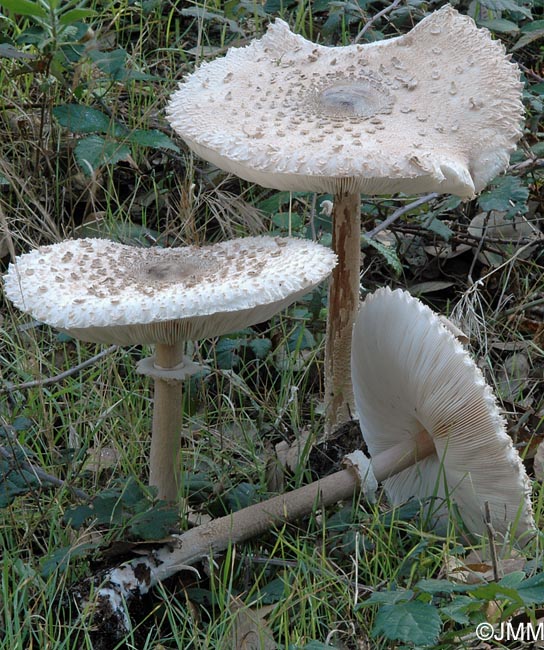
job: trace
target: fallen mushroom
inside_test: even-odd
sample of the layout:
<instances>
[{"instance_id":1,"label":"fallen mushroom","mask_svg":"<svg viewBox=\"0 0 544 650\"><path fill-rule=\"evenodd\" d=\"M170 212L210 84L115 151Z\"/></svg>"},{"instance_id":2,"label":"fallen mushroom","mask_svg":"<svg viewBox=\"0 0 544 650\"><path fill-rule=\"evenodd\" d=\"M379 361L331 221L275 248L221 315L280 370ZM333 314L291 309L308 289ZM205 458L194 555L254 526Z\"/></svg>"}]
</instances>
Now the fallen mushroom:
<instances>
[{"instance_id":1,"label":"fallen mushroom","mask_svg":"<svg viewBox=\"0 0 544 650\"><path fill-rule=\"evenodd\" d=\"M489 504L491 524L498 534L520 540L527 539L535 529L530 500L530 485L522 462L507 433L494 396L478 368L456 337L434 312L405 291L383 288L368 297L362 305L354 327L352 354L352 367L355 398L363 436L372 458L390 456L388 463L397 460L396 446L401 442L427 444L430 454L416 465L384 480L384 487L392 502L397 505L411 497L423 498L433 495L446 502L448 497L455 503L466 526L474 534L483 535L485 504ZM442 509L440 514L446 517L447 511Z\"/></svg>"},{"instance_id":2,"label":"fallen mushroom","mask_svg":"<svg viewBox=\"0 0 544 650\"><path fill-rule=\"evenodd\" d=\"M323 47L292 33L286 23L278 19L263 37L242 48L231 48L224 57L205 64L186 78L172 97L166 112L173 127L193 151L205 159L249 181L280 190L334 193L333 226L333 248L339 259L330 284L326 353L327 429L348 418L352 392L349 367L351 334L359 298L360 251L360 193L375 194L438 192L471 198L504 169L521 133L520 124L523 112L518 67L507 59L503 45L448 5L426 17L407 35L365 45Z\"/></svg>"},{"instance_id":3,"label":"fallen mushroom","mask_svg":"<svg viewBox=\"0 0 544 650\"><path fill-rule=\"evenodd\" d=\"M160 498L173 501L177 498L179 470L178 466L182 415L182 381L199 370L200 366L184 356L184 342L224 334L264 321L309 291L329 274L335 263L335 255L329 250L310 241L292 238L250 237L203 247L163 248L138 248L100 239L78 239L40 248L16 258L4 278L6 296L19 308L35 318L85 341L123 345L155 344L155 355L138 363L138 371L154 379L154 406L150 460L150 484L156 486Z\"/></svg>"}]
</instances>

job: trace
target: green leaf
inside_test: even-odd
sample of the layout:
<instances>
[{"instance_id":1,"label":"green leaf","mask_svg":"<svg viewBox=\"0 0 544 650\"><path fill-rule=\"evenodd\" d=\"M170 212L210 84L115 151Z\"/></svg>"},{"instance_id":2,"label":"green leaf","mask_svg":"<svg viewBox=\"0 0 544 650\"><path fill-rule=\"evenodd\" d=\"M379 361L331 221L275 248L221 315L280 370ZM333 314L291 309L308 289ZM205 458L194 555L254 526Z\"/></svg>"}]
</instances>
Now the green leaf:
<instances>
[{"instance_id":1,"label":"green leaf","mask_svg":"<svg viewBox=\"0 0 544 650\"><path fill-rule=\"evenodd\" d=\"M516 571L511 573L504 576L499 582L500 585L516 589L523 581L526 577L525 571Z\"/></svg>"},{"instance_id":2,"label":"green leaf","mask_svg":"<svg viewBox=\"0 0 544 650\"><path fill-rule=\"evenodd\" d=\"M271 196L266 199L260 201L255 205L258 209L271 215L279 211L283 205L288 204L290 195L291 192L283 191L281 192L276 192Z\"/></svg>"},{"instance_id":3,"label":"green leaf","mask_svg":"<svg viewBox=\"0 0 544 650\"><path fill-rule=\"evenodd\" d=\"M158 130L152 129L154 130L135 130L129 134L127 138L129 142L143 146L155 148L169 149L179 153L180 149L167 135Z\"/></svg>"},{"instance_id":4,"label":"green leaf","mask_svg":"<svg viewBox=\"0 0 544 650\"><path fill-rule=\"evenodd\" d=\"M97 15L96 11L92 9L78 8L67 11L60 16L59 22L63 25L69 25L74 23Z\"/></svg>"},{"instance_id":5,"label":"green leaf","mask_svg":"<svg viewBox=\"0 0 544 650\"><path fill-rule=\"evenodd\" d=\"M276 192L271 196L257 203L256 207L259 209L272 215L278 212L281 212L283 207L289 205L290 200L300 197L307 197L311 194L307 192L300 192L279 191L281 192Z\"/></svg>"},{"instance_id":6,"label":"green leaf","mask_svg":"<svg viewBox=\"0 0 544 650\"><path fill-rule=\"evenodd\" d=\"M88 542L75 547L68 546L57 549L49 555L45 557L41 564L41 571L40 573L43 578L49 578L56 570L64 571L71 560L86 555L88 551L92 550L97 547L92 543Z\"/></svg>"},{"instance_id":7,"label":"green leaf","mask_svg":"<svg viewBox=\"0 0 544 650\"><path fill-rule=\"evenodd\" d=\"M96 525L119 526L128 531L129 535L136 538L148 540L159 539L167 535L177 523L179 514L176 507L163 501L152 503L146 492L136 480L131 477L123 484L122 488L109 488L96 495L90 504L83 505L72 508L66 511L64 517L65 521L75 528L79 528L90 520Z\"/></svg>"},{"instance_id":8,"label":"green leaf","mask_svg":"<svg viewBox=\"0 0 544 650\"><path fill-rule=\"evenodd\" d=\"M272 347L272 343L270 339L262 338L257 339L250 340L249 346L254 353L258 359L263 359L267 356L270 351Z\"/></svg>"},{"instance_id":9,"label":"green leaf","mask_svg":"<svg viewBox=\"0 0 544 650\"><path fill-rule=\"evenodd\" d=\"M107 52L103 52L98 50L91 50L89 53L90 58L97 66L101 70L110 76L114 78L122 77L125 70L125 65L127 57L128 56L126 51L121 48L119 49Z\"/></svg>"},{"instance_id":10,"label":"green leaf","mask_svg":"<svg viewBox=\"0 0 544 650\"><path fill-rule=\"evenodd\" d=\"M285 598L286 594L290 591L290 587L284 578L275 578L265 585L258 593L259 602L263 604L271 604L279 602Z\"/></svg>"},{"instance_id":11,"label":"green leaf","mask_svg":"<svg viewBox=\"0 0 544 650\"><path fill-rule=\"evenodd\" d=\"M180 483L186 491L191 499L195 499L199 502L209 499L213 492L216 485L216 482L210 478L209 474L202 472L197 473L189 472L182 472Z\"/></svg>"},{"instance_id":12,"label":"green leaf","mask_svg":"<svg viewBox=\"0 0 544 650\"><path fill-rule=\"evenodd\" d=\"M362 234L361 238L364 243L369 245L376 249L385 259L388 265L399 275L402 271L402 265L394 248L389 247L378 241L368 238L366 235Z\"/></svg>"},{"instance_id":13,"label":"green leaf","mask_svg":"<svg viewBox=\"0 0 544 650\"><path fill-rule=\"evenodd\" d=\"M22 496L29 493L35 492L43 487L40 481L33 472L28 471L21 466L21 463L25 462L25 449L15 453L13 458L7 459L0 457L0 508L4 508L11 504L17 496Z\"/></svg>"},{"instance_id":14,"label":"green leaf","mask_svg":"<svg viewBox=\"0 0 544 650\"><path fill-rule=\"evenodd\" d=\"M391 590L389 591L373 592L369 598L360 605L361 607L376 604L391 605L396 605L400 603L410 601L414 595L413 590Z\"/></svg>"},{"instance_id":15,"label":"green leaf","mask_svg":"<svg viewBox=\"0 0 544 650\"><path fill-rule=\"evenodd\" d=\"M75 235L79 238L89 237L107 239L138 246L149 247L153 244L153 239L160 245L160 235L158 231L152 230L141 225L128 222L122 222L110 220L99 220L85 223L77 227Z\"/></svg>"},{"instance_id":16,"label":"green leaf","mask_svg":"<svg viewBox=\"0 0 544 650\"><path fill-rule=\"evenodd\" d=\"M463 595L459 595L452 600L449 604L441 607L440 612L450 619L462 625L467 625L471 622L467 610L481 607L481 602L469 596Z\"/></svg>"},{"instance_id":17,"label":"green leaf","mask_svg":"<svg viewBox=\"0 0 544 650\"><path fill-rule=\"evenodd\" d=\"M390 510L380 515L380 519L384 526L388 528L396 521L411 521L419 516L422 510L422 501L412 498L405 503Z\"/></svg>"},{"instance_id":18,"label":"green leaf","mask_svg":"<svg viewBox=\"0 0 544 650\"><path fill-rule=\"evenodd\" d=\"M544 573L539 573L532 576L521 582L517 587L517 592L525 604L539 604L544 603Z\"/></svg>"},{"instance_id":19,"label":"green leaf","mask_svg":"<svg viewBox=\"0 0 544 650\"><path fill-rule=\"evenodd\" d=\"M33 2L30 0L2 0L2 8L23 16L31 16L43 19L47 19L48 15L45 9L37 2Z\"/></svg>"},{"instance_id":20,"label":"green leaf","mask_svg":"<svg viewBox=\"0 0 544 650\"><path fill-rule=\"evenodd\" d=\"M226 497L226 502L231 510L235 511L259 502L260 498L254 485L246 482L242 482L227 492Z\"/></svg>"},{"instance_id":21,"label":"green leaf","mask_svg":"<svg viewBox=\"0 0 544 650\"><path fill-rule=\"evenodd\" d=\"M140 539L147 540L155 540L160 539L168 535L179 522L179 514L176 508L164 503L161 505L156 505L151 509L147 509L143 512L137 514L129 520L129 529L133 536Z\"/></svg>"},{"instance_id":22,"label":"green leaf","mask_svg":"<svg viewBox=\"0 0 544 650\"><path fill-rule=\"evenodd\" d=\"M544 27L541 27L540 29L526 33L520 37L520 38L512 48L511 48L513 52L524 47L532 42L544 37ZM538 21L540 23L544 21Z\"/></svg>"},{"instance_id":23,"label":"green leaf","mask_svg":"<svg viewBox=\"0 0 544 650\"><path fill-rule=\"evenodd\" d=\"M297 0L266 0L264 7L265 12L271 14L277 14L282 12L296 5Z\"/></svg>"},{"instance_id":24,"label":"green leaf","mask_svg":"<svg viewBox=\"0 0 544 650\"><path fill-rule=\"evenodd\" d=\"M486 211L496 210L505 212L509 215L513 215L517 212L527 212L527 207L526 203L529 196L529 191L528 187L524 185L519 177L513 176L503 176L494 180L491 188L482 193L478 200L479 206L481 210Z\"/></svg>"},{"instance_id":25,"label":"green leaf","mask_svg":"<svg viewBox=\"0 0 544 650\"><path fill-rule=\"evenodd\" d=\"M110 132L115 135L122 135L127 133L127 129L123 126L117 123L110 117L101 111L88 106L77 104L63 104L53 108L53 114L61 126L65 127L74 133L106 133Z\"/></svg>"},{"instance_id":26,"label":"green leaf","mask_svg":"<svg viewBox=\"0 0 544 650\"><path fill-rule=\"evenodd\" d=\"M372 637L384 636L388 639L412 643L416 645L430 645L437 642L441 629L442 624L438 611L434 606L418 601L411 601L392 605L386 605L380 608L377 614L372 631Z\"/></svg>"},{"instance_id":27,"label":"green leaf","mask_svg":"<svg viewBox=\"0 0 544 650\"><path fill-rule=\"evenodd\" d=\"M12 426L15 431L20 432L29 430L32 426L32 421L28 417L22 416L17 416L12 422ZM22 456L26 456L33 455L29 450L25 449Z\"/></svg>"},{"instance_id":28,"label":"green leaf","mask_svg":"<svg viewBox=\"0 0 544 650\"><path fill-rule=\"evenodd\" d=\"M120 161L129 159L130 153L130 148L111 140L106 140L99 136L89 136L89 137L79 140L75 148L75 156L77 161L84 173L89 176L101 167L108 164L114 164Z\"/></svg>"},{"instance_id":29,"label":"green leaf","mask_svg":"<svg viewBox=\"0 0 544 650\"><path fill-rule=\"evenodd\" d=\"M291 227L291 230L297 230L301 227L302 223L302 219L298 214L291 212L279 212L272 217L272 221L275 226L284 231L288 231Z\"/></svg>"},{"instance_id":30,"label":"green leaf","mask_svg":"<svg viewBox=\"0 0 544 650\"><path fill-rule=\"evenodd\" d=\"M36 58L35 56L27 52L20 51L10 43L0 43L0 58L7 58L19 60L21 59L32 60Z\"/></svg>"},{"instance_id":31,"label":"green leaf","mask_svg":"<svg viewBox=\"0 0 544 650\"><path fill-rule=\"evenodd\" d=\"M289 351L293 352L305 349L314 349L316 345L316 341L314 336L311 331L302 324L298 324L290 335L287 342Z\"/></svg>"},{"instance_id":32,"label":"green leaf","mask_svg":"<svg viewBox=\"0 0 544 650\"><path fill-rule=\"evenodd\" d=\"M510 12L519 13L530 19L532 18L531 11L517 2L516 0L481 0L481 5L495 12L509 11Z\"/></svg>"},{"instance_id":33,"label":"green leaf","mask_svg":"<svg viewBox=\"0 0 544 650\"><path fill-rule=\"evenodd\" d=\"M501 33L514 34L518 33L520 30L519 26L515 23L511 21L505 19L499 18L494 18L496 19L482 20L477 21L478 26L484 27L493 32Z\"/></svg>"},{"instance_id":34,"label":"green leaf","mask_svg":"<svg viewBox=\"0 0 544 650\"><path fill-rule=\"evenodd\" d=\"M505 585L504 586L498 583L489 583L487 584L478 586L470 590L471 595L476 598L487 601L508 599L515 603L518 602L521 604L521 597L518 593L518 590L509 587Z\"/></svg>"},{"instance_id":35,"label":"green leaf","mask_svg":"<svg viewBox=\"0 0 544 650\"><path fill-rule=\"evenodd\" d=\"M526 24L523 26L521 31L524 33L539 32L544 29L544 19L536 20Z\"/></svg>"},{"instance_id":36,"label":"green leaf","mask_svg":"<svg viewBox=\"0 0 544 650\"><path fill-rule=\"evenodd\" d=\"M246 339L240 338L221 338L218 342L215 349L216 364L219 369L226 370L232 369L237 367L241 360L239 353L240 349L246 344Z\"/></svg>"},{"instance_id":37,"label":"green leaf","mask_svg":"<svg viewBox=\"0 0 544 650\"><path fill-rule=\"evenodd\" d=\"M77 530L85 523L85 521L93 516L94 512L93 508L88 505L84 504L82 505L73 507L68 509L64 514L64 520L67 524L71 526Z\"/></svg>"},{"instance_id":38,"label":"green leaf","mask_svg":"<svg viewBox=\"0 0 544 650\"><path fill-rule=\"evenodd\" d=\"M119 81L125 81L130 79L135 80L154 80L161 81L160 77L148 74L135 70L129 70L126 66L128 55L124 49L120 48L108 52L104 52L96 50L91 50L88 55L98 68L113 79Z\"/></svg>"},{"instance_id":39,"label":"green leaf","mask_svg":"<svg viewBox=\"0 0 544 650\"><path fill-rule=\"evenodd\" d=\"M442 221L434 215L429 216L431 217L423 220L422 225L424 228L435 233L441 237L446 241L450 239L454 232Z\"/></svg>"},{"instance_id":40,"label":"green leaf","mask_svg":"<svg viewBox=\"0 0 544 650\"><path fill-rule=\"evenodd\" d=\"M415 588L421 591L431 594L443 593L450 594L457 591L465 591L471 588L467 585L459 585L444 579L422 579L415 584Z\"/></svg>"}]
</instances>

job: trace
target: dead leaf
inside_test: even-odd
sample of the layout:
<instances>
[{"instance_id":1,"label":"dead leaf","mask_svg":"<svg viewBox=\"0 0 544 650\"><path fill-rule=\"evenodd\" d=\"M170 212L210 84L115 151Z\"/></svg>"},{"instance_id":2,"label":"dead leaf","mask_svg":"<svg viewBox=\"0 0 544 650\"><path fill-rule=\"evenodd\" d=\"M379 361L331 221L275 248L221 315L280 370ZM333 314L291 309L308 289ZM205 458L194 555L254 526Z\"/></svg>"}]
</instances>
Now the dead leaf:
<instances>
[{"instance_id":1,"label":"dead leaf","mask_svg":"<svg viewBox=\"0 0 544 650\"><path fill-rule=\"evenodd\" d=\"M233 650L277 650L278 646L274 640L272 633L267 624L264 618L274 609L275 605L270 605L263 607L258 607L246 608L238 599L233 599L231 606L234 620L231 632L231 641L227 646Z\"/></svg>"},{"instance_id":2,"label":"dead leaf","mask_svg":"<svg viewBox=\"0 0 544 650\"><path fill-rule=\"evenodd\" d=\"M458 341L464 345L467 345L470 341L469 337L456 325L450 320L443 315L439 315L439 319L444 326L458 339Z\"/></svg>"},{"instance_id":3,"label":"dead leaf","mask_svg":"<svg viewBox=\"0 0 544 650\"><path fill-rule=\"evenodd\" d=\"M290 445L285 441L278 443L275 448L278 461L284 467L293 472L295 472L301 461L307 453L309 448L309 441L312 434L309 430L306 430L301 433Z\"/></svg>"},{"instance_id":4,"label":"dead leaf","mask_svg":"<svg viewBox=\"0 0 544 650\"><path fill-rule=\"evenodd\" d=\"M527 355L521 352L516 352L511 355L504 361L498 374L498 385L497 387L499 395L504 399L511 401L515 403L520 401L521 394L527 387L529 382L530 366Z\"/></svg>"},{"instance_id":5,"label":"dead leaf","mask_svg":"<svg viewBox=\"0 0 544 650\"><path fill-rule=\"evenodd\" d=\"M7 236L1 234L0 239L0 258L6 257L9 253L9 249Z\"/></svg>"},{"instance_id":6,"label":"dead leaf","mask_svg":"<svg viewBox=\"0 0 544 650\"><path fill-rule=\"evenodd\" d=\"M98 448L94 447L90 447L87 452L86 459L84 466L84 470L89 471L94 473L98 473L106 469L109 469L115 466L119 461L119 454L115 449L108 447L102 447Z\"/></svg>"},{"instance_id":7,"label":"dead leaf","mask_svg":"<svg viewBox=\"0 0 544 650\"><path fill-rule=\"evenodd\" d=\"M446 556L446 562L442 572L448 579L461 584L476 584L493 581L495 577L492 564L484 559L477 553L473 551L463 558L450 555ZM498 570L500 575L503 576L516 571L522 570L527 559L513 551L509 557L499 558L498 563Z\"/></svg>"},{"instance_id":8,"label":"dead leaf","mask_svg":"<svg viewBox=\"0 0 544 650\"><path fill-rule=\"evenodd\" d=\"M456 283L449 281L427 281L412 285L408 288L411 294L415 296L424 294L429 293L442 291L453 286Z\"/></svg>"},{"instance_id":9,"label":"dead leaf","mask_svg":"<svg viewBox=\"0 0 544 650\"><path fill-rule=\"evenodd\" d=\"M464 244L459 244L454 248L445 242L438 242L430 245L426 245L424 249L426 253L427 253L433 257L437 257L440 259L452 259L470 250L471 246Z\"/></svg>"},{"instance_id":10,"label":"dead leaf","mask_svg":"<svg viewBox=\"0 0 544 650\"><path fill-rule=\"evenodd\" d=\"M475 237L486 237L505 240L504 244L493 243L493 247L507 255L512 253L522 246L521 241L532 240L536 242L543 237L542 233L522 215L516 215L512 217L507 217L505 212L491 211L479 213L473 218L468 228L468 232ZM498 266L504 261L502 255L483 250L478 253L478 261L491 267ZM535 247L531 244L518 254L519 259L526 259L530 257Z\"/></svg>"}]
</instances>

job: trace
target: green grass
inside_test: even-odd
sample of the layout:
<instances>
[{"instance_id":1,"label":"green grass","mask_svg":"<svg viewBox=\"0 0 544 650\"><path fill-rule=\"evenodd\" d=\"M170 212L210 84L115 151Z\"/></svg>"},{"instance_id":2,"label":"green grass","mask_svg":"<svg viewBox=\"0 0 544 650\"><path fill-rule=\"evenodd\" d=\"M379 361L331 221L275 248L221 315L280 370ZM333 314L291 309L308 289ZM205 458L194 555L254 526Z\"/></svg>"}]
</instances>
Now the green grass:
<instances>
[{"instance_id":1,"label":"green grass","mask_svg":"<svg viewBox=\"0 0 544 650\"><path fill-rule=\"evenodd\" d=\"M81 502L68 489L72 485L92 496L134 478L145 490L152 407L152 387L134 368L146 350L133 348L116 350L84 370L52 384L0 393L0 426L12 445L24 447L32 463L66 483L61 488L35 484L0 510L0 647L7 650L107 648L219 650L234 648L234 637L246 629L289 650L392 648L392 640L370 637L379 607L360 607L373 592L412 590L421 578L445 578L449 557L463 557L461 525L453 519L444 537L429 531L416 508L391 509L383 494L375 505L358 501L315 514L231 549L199 567L200 579L188 570L169 580L131 609L133 628L128 637L114 641L94 632L91 609L77 612L70 590L97 569L123 561L132 551L123 546L130 522L73 529L63 518L67 510ZM305 226L315 218L316 196L283 197L229 177L192 156L177 139L178 151L131 144L129 157L86 174L73 155L79 136L61 128L51 114L55 106L74 103L99 109L129 130L157 130L173 138L163 114L166 101L180 79L213 52L222 55L231 44L242 44L263 33L270 17L281 15L297 32L329 44L350 43L368 19L386 6L382 3L272 2L107 2L88 0L95 14L84 21L94 30L73 43L70 31L56 41L31 44L25 34L34 24L32 17L11 13L0 20L0 39L34 59L0 58L0 86L4 111L0 111L0 233L9 232L9 243L15 253L76 234L100 234L138 243L190 244L277 230L270 217L287 210ZM278 468L273 446L310 431L312 445L322 436L322 343L325 309L302 305L241 337L271 341L271 351L260 359L242 343L237 365L227 366L218 340L196 344L193 354L210 365L210 372L186 394L186 488L197 511L217 517L239 500L266 497ZM486 322L473 335L474 350L490 383L497 385L511 343L521 341L531 369L527 387L503 403L521 454L530 456L530 444L542 440L544 335L542 331L542 248L528 260L513 260L490 273L469 267L486 278L475 299L466 298L467 313ZM0 388L54 376L94 356L103 348L66 339L46 326L33 326L4 300L0 290ZM470 285L467 265L428 260L422 268L408 262L399 248L404 273L397 278L378 251L365 249L364 289L392 282L404 286L431 279L450 279L453 289L428 295L438 310L447 312ZM541 135L541 80L527 73L528 117L525 144L533 147ZM485 608L474 598L476 610L468 626L447 621L435 648L477 647L475 640L461 641L455 636L473 628ZM125 77L116 77L90 62L92 49L126 50ZM378 22L368 34L370 40L408 31L410 25L404 4L395 20ZM431 243L433 234L419 225L426 206L394 230L397 241L415 234L418 242ZM446 212L455 237L462 237L477 205L467 203ZM542 567L541 541L537 539L524 549L520 567L530 574ZM279 479L287 490L311 480L306 451L302 465ZM528 69L541 70L543 52L533 42L515 54ZM537 201L543 178L537 166L520 176ZM544 490L535 480L533 500L537 522L543 522ZM386 216L401 204L395 199L378 199L379 215ZM108 451L110 460L102 469L88 469L100 450ZM72 61L57 57L62 49L82 46ZM254 616L263 611L259 624L249 623L240 612ZM511 11L507 16L523 28L524 19ZM510 48L517 37L498 34ZM502 310L497 310L496 296L508 298ZM301 323L314 337L303 342ZM149 75L140 81L128 78L135 72ZM71 548L69 560L51 569ZM430 602L431 595L422 593L419 602ZM9 261L9 250L2 260L3 270ZM425 7L412 9L419 19ZM268 198L277 205L265 210Z\"/></svg>"}]
</instances>

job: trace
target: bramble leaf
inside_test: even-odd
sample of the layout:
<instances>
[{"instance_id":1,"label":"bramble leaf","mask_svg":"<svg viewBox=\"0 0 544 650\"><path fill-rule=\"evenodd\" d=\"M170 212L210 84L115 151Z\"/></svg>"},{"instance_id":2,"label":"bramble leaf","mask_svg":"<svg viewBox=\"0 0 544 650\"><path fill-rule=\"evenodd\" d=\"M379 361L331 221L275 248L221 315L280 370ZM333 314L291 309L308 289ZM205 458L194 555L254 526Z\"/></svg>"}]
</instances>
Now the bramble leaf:
<instances>
[{"instance_id":1,"label":"bramble leaf","mask_svg":"<svg viewBox=\"0 0 544 650\"><path fill-rule=\"evenodd\" d=\"M115 135L123 135L127 132L127 128L117 123L107 115L101 111L88 106L77 104L64 104L53 107L53 114L61 126L65 127L74 133L111 133Z\"/></svg>"},{"instance_id":2,"label":"bramble leaf","mask_svg":"<svg viewBox=\"0 0 544 650\"><path fill-rule=\"evenodd\" d=\"M431 645L438 640L442 625L438 611L434 606L418 601L411 601L390 605L385 605L379 609L377 614L372 632L372 637L384 636L388 639L412 643L416 645Z\"/></svg>"},{"instance_id":3,"label":"bramble leaf","mask_svg":"<svg viewBox=\"0 0 544 650\"><path fill-rule=\"evenodd\" d=\"M112 140L107 140L97 135L93 135L79 140L75 148L75 156L77 161L84 173L89 176L101 167L108 164L114 164L120 161L129 159L130 153L130 148L126 145L122 145L117 142Z\"/></svg>"}]
</instances>

